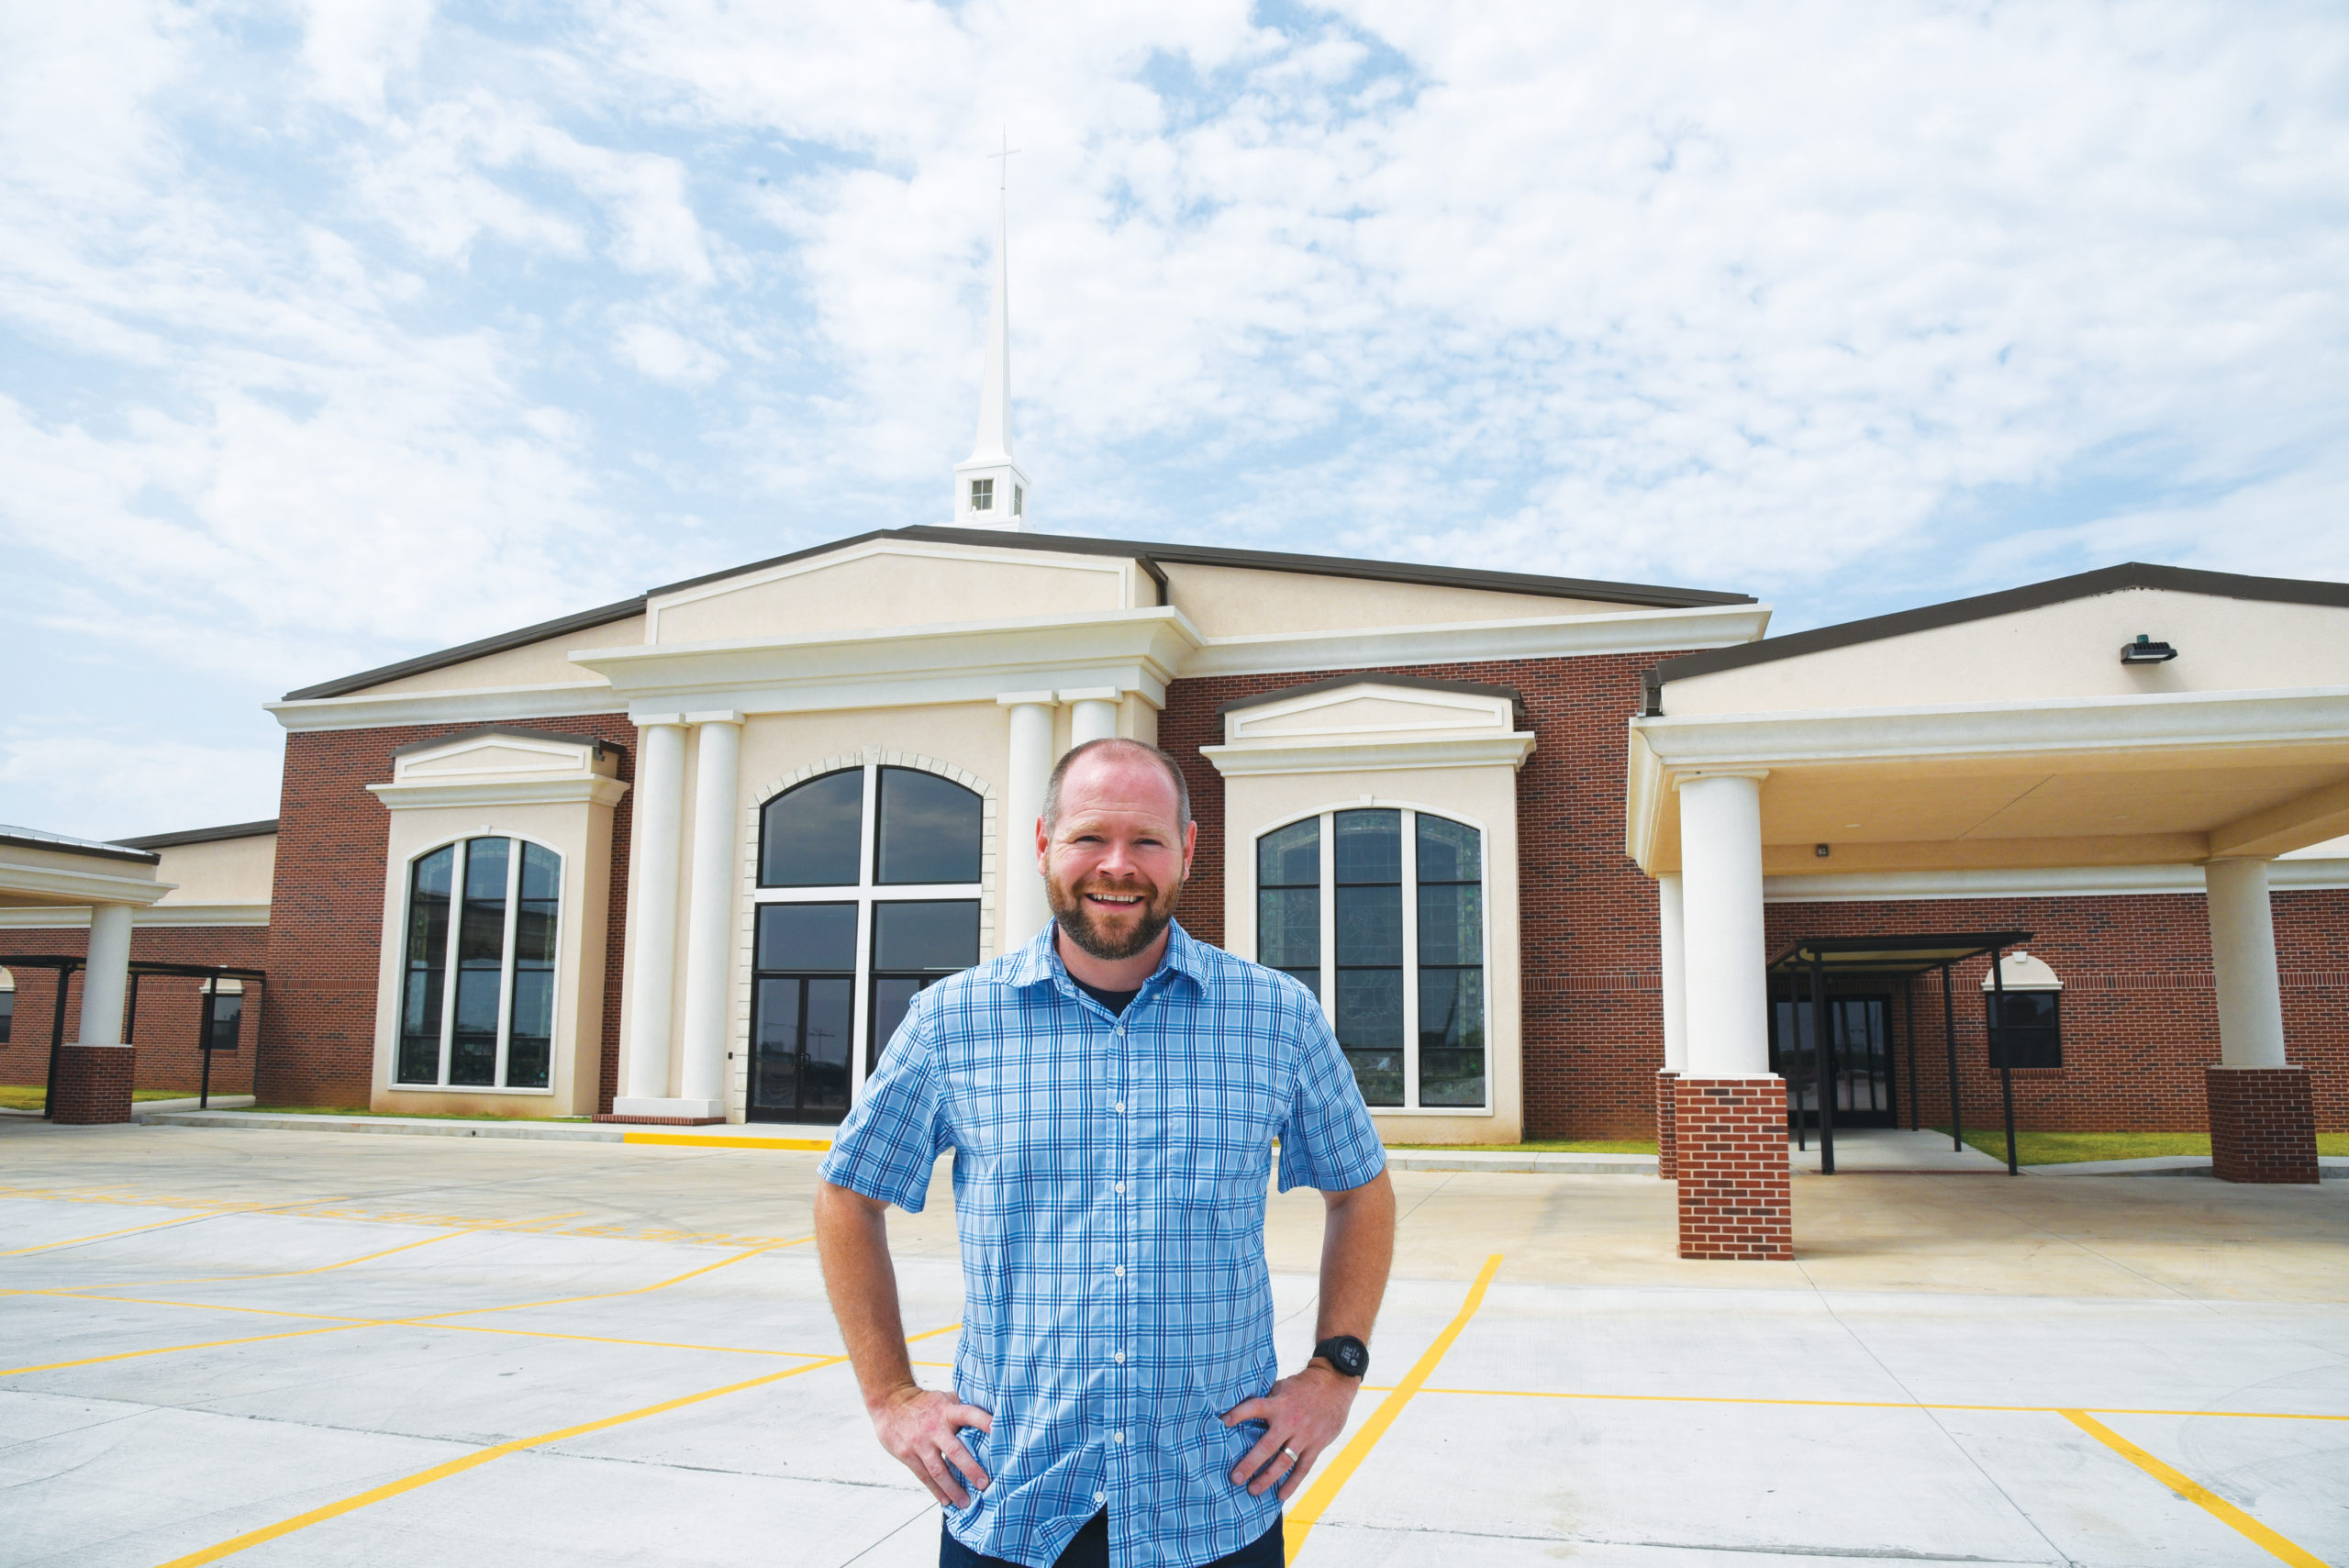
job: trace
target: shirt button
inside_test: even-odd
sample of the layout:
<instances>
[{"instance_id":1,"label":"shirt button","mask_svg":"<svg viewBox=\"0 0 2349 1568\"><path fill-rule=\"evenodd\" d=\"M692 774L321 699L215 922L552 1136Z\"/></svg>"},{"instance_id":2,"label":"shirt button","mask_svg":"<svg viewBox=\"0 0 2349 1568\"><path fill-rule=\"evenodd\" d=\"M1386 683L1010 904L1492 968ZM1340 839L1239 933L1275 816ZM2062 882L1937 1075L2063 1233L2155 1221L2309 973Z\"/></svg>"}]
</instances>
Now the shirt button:
<instances>
[{"instance_id":1,"label":"shirt button","mask_svg":"<svg viewBox=\"0 0 2349 1568\"><path fill-rule=\"evenodd\" d=\"M1106 1494L1101 1491L1097 1491L1094 1495L1094 1501L1097 1504L1101 1504L1106 1502Z\"/></svg>"},{"instance_id":2,"label":"shirt button","mask_svg":"<svg viewBox=\"0 0 2349 1568\"><path fill-rule=\"evenodd\" d=\"M1123 1364L1126 1359L1126 1353L1120 1350L1113 1352L1113 1360L1119 1364Z\"/></svg>"},{"instance_id":3,"label":"shirt button","mask_svg":"<svg viewBox=\"0 0 2349 1568\"><path fill-rule=\"evenodd\" d=\"M1125 1433L1121 1429L1113 1433L1113 1440L1119 1444L1123 1444L1127 1439Z\"/></svg>"},{"instance_id":4,"label":"shirt button","mask_svg":"<svg viewBox=\"0 0 2349 1568\"><path fill-rule=\"evenodd\" d=\"M1115 1108L1118 1113L1124 1114L1127 1108L1125 1102L1120 1101L1116 1103Z\"/></svg>"},{"instance_id":5,"label":"shirt button","mask_svg":"<svg viewBox=\"0 0 2349 1568\"><path fill-rule=\"evenodd\" d=\"M1123 1277L1127 1272L1123 1265L1117 1265L1113 1271L1116 1277Z\"/></svg>"},{"instance_id":6,"label":"shirt button","mask_svg":"<svg viewBox=\"0 0 2349 1568\"><path fill-rule=\"evenodd\" d=\"M1119 1182L1115 1184L1114 1189L1116 1193L1121 1195L1125 1193L1127 1184L1122 1182Z\"/></svg>"}]
</instances>

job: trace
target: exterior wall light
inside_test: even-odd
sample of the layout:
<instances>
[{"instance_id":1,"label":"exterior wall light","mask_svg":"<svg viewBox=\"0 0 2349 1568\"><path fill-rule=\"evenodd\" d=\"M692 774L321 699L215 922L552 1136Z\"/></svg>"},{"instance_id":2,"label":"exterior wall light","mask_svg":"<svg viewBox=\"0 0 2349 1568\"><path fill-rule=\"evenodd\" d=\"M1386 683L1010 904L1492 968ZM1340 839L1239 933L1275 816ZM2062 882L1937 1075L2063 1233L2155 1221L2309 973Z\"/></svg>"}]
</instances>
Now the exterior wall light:
<instances>
[{"instance_id":1,"label":"exterior wall light","mask_svg":"<svg viewBox=\"0 0 2349 1568\"><path fill-rule=\"evenodd\" d=\"M1823 842L1814 844L1814 855L1818 858L1829 858L1831 852L1830 844Z\"/></svg>"},{"instance_id":2,"label":"exterior wall light","mask_svg":"<svg viewBox=\"0 0 2349 1568\"><path fill-rule=\"evenodd\" d=\"M2139 634L2132 643L2124 644L2121 651L2121 662L2125 665L2153 664L2169 661L2177 657L2177 651L2166 642L2154 641L2146 634Z\"/></svg>"}]
</instances>

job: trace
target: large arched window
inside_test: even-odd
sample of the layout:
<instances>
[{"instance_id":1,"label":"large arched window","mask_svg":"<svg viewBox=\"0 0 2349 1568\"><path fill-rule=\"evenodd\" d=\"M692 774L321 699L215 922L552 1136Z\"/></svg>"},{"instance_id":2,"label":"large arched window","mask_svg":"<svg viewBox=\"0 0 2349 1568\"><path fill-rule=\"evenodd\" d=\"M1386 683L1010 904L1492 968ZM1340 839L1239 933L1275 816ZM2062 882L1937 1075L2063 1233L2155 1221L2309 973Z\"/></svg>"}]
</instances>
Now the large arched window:
<instances>
[{"instance_id":1,"label":"large arched window","mask_svg":"<svg viewBox=\"0 0 2349 1568\"><path fill-rule=\"evenodd\" d=\"M866 765L828 773L797 784L766 803L761 812L748 1117L756 1120L839 1121L849 1108L854 1084L871 1072L919 989L979 962L983 797L951 780L913 768Z\"/></svg>"},{"instance_id":2,"label":"large arched window","mask_svg":"<svg viewBox=\"0 0 2349 1568\"><path fill-rule=\"evenodd\" d=\"M554 975L561 876L560 856L539 844L501 837L478 837L443 847L416 859L410 871L395 1084L403 1086L547 1090L553 1034Z\"/></svg>"},{"instance_id":3,"label":"large arched window","mask_svg":"<svg viewBox=\"0 0 2349 1568\"><path fill-rule=\"evenodd\" d=\"M1386 1108L1485 1108L1489 1105L1486 1035L1482 835L1476 828L1408 808L1366 808L1327 812L1270 831L1257 840L1258 961L1298 977L1322 1000L1368 1105Z\"/></svg>"}]
</instances>

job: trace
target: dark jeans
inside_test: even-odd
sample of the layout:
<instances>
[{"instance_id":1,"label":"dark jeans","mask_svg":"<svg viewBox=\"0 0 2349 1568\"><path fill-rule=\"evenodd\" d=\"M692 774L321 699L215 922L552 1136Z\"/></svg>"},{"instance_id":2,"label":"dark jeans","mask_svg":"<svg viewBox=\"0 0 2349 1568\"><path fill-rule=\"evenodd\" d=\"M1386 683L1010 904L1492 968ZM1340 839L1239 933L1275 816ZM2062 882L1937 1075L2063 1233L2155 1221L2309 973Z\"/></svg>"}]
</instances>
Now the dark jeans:
<instances>
[{"instance_id":1,"label":"dark jeans","mask_svg":"<svg viewBox=\"0 0 2349 1568\"><path fill-rule=\"evenodd\" d=\"M1110 1568L1107 1511L1094 1515L1055 1562L1052 1568ZM1270 1529L1251 1544L1206 1564L1202 1568L1284 1568L1285 1551L1281 1522L1276 1518ZM978 1555L941 1528L941 1568L1019 1568L1004 1559Z\"/></svg>"}]
</instances>

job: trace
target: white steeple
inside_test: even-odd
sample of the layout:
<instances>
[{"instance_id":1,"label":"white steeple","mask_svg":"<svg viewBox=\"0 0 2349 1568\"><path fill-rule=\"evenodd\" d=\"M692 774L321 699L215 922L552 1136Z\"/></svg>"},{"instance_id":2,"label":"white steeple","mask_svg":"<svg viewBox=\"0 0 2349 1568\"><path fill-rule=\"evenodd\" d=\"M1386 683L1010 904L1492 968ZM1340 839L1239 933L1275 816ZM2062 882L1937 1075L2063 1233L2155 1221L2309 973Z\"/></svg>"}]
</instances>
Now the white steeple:
<instances>
[{"instance_id":1,"label":"white steeple","mask_svg":"<svg viewBox=\"0 0 2349 1568\"><path fill-rule=\"evenodd\" d=\"M954 526L1017 530L1026 530L1029 482L1011 457L1008 301L1008 165L1010 153L1007 136L1001 151L994 156L1001 159L995 272L976 435L972 454L955 467Z\"/></svg>"}]
</instances>

